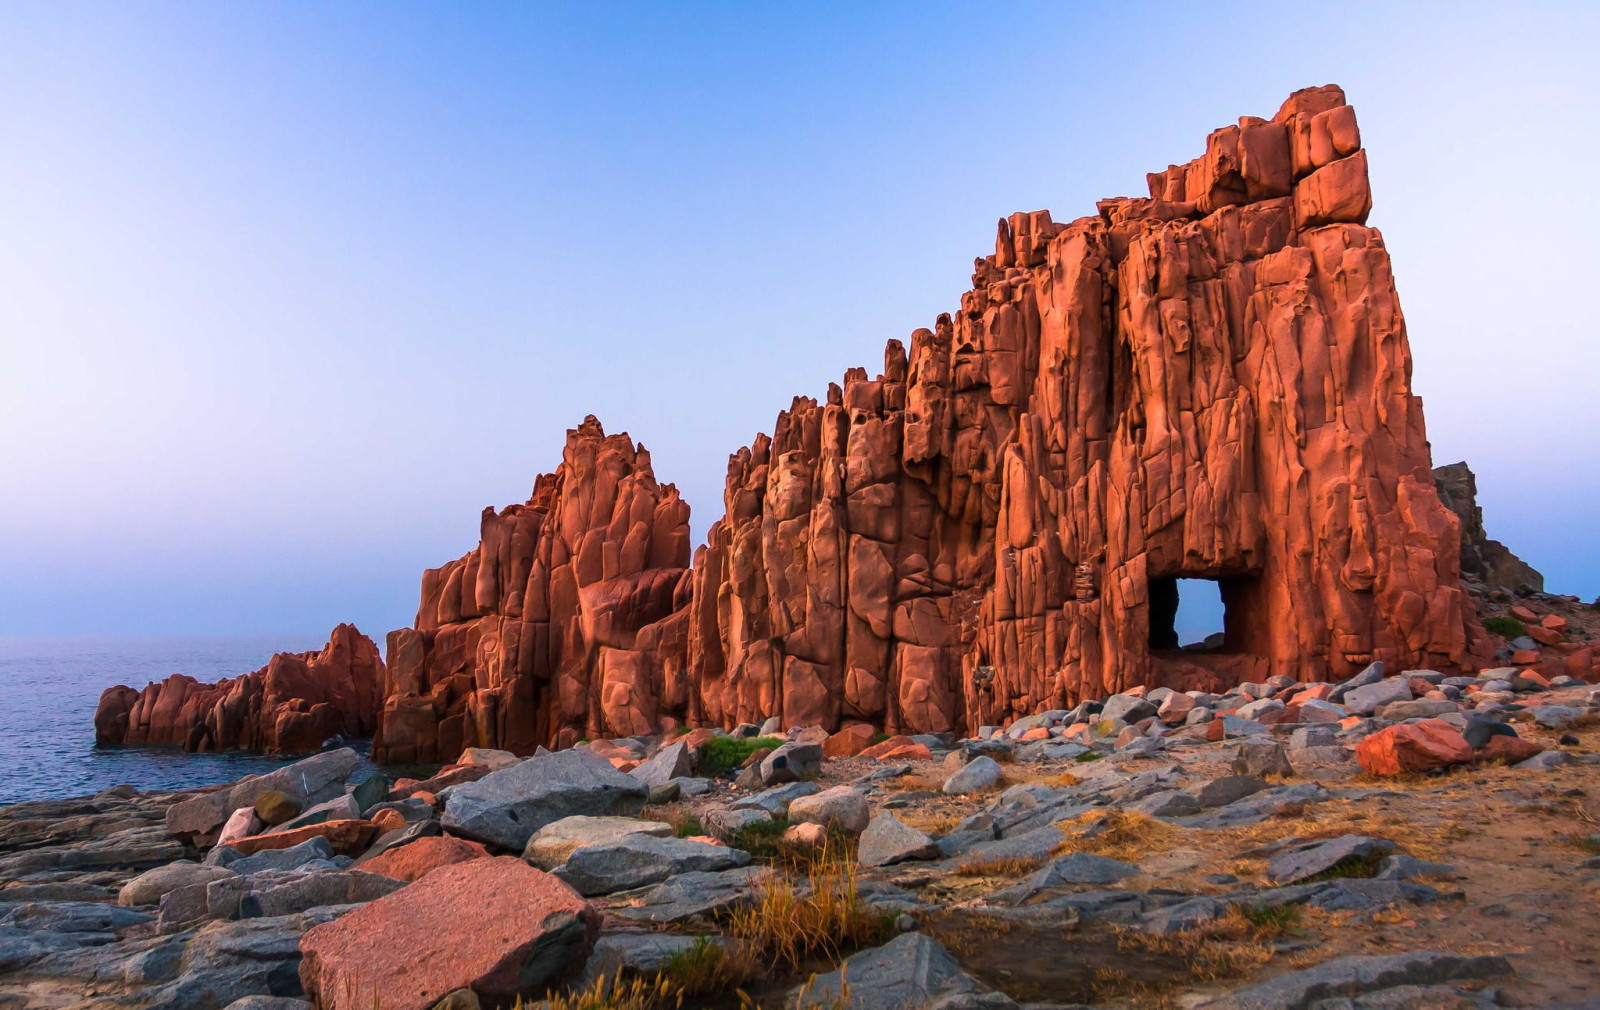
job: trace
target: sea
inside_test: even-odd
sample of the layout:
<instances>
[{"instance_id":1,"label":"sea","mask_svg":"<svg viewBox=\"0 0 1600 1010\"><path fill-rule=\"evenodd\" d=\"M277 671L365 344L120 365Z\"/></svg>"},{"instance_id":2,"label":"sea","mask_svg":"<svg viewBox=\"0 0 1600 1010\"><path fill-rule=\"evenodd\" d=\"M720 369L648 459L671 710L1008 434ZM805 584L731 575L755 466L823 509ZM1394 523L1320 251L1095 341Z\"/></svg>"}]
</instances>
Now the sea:
<instances>
[{"instance_id":1,"label":"sea","mask_svg":"<svg viewBox=\"0 0 1600 1010\"><path fill-rule=\"evenodd\" d=\"M119 784L129 784L142 791L187 789L233 781L247 774L266 772L295 759L243 753L191 754L168 747L96 747L93 718L102 690L120 684L139 688L176 672L208 683L261 668L275 652L320 649L325 641L314 636L228 636L0 637L0 806L25 800L66 798L91 794Z\"/></svg>"}]
</instances>

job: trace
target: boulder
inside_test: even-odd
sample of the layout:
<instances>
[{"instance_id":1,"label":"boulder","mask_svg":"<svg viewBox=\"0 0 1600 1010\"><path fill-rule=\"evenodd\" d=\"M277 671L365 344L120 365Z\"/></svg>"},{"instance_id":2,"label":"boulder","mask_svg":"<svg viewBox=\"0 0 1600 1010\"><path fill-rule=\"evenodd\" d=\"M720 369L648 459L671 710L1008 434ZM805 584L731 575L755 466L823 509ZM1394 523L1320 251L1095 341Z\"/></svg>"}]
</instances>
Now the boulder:
<instances>
[{"instance_id":1,"label":"boulder","mask_svg":"<svg viewBox=\"0 0 1600 1010\"><path fill-rule=\"evenodd\" d=\"M577 848L554 873L583 895L599 895L646 886L686 872L714 872L742 867L750 862L749 853L726 846L684 839L631 834L611 843Z\"/></svg>"},{"instance_id":2,"label":"boulder","mask_svg":"<svg viewBox=\"0 0 1600 1010\"><path fill-rule=\"evenodd\" d=\"M1394 844L1386 840L1347 834L1336 838L1311 842L1293 847L1272 857L1268 865L1268 877L1277 884L1292 884L1336 869L1355 861L1388 854L1395 849Z\"/></svg>"},{"instance_id":3,"label":"boulder","mask_svg":"<svg viewBox=\"0 0 1600 1010\"><path fill-rule=\"evenodd\" d=\"M238 807L223 825L217 840L217 844L226 844L236 839L262 833L268 825L261 819L253 807Z\"/></svg>"},{"instance_id":4,"label":"boulder","mask_svg":"<svg viewBox=\"0 0 1600 1010\"><path fill-rule=\"evenodd\" d=\"M813 779L820 775L823 756L822 748L815 744L791 742L777 747L761 761L759 776L762 783L769 785Z\"/></svg>"},{"instance_id":5,"label":"boulder","mask_svg":"<svg viewBox=\"0 0 1600 1010\"><path fill-rule=\"evenodd\" d=\"M846 725L822 742L823 755L828 758L840 758L856 756L872 744L876 731L870 724L857 722Z\"/></svg>"},{"instance_id":6,"label":"boulder","mask_svg":"<svg viewBox=\"0 0 1600 1010\"><path fill-rule=\"evenodd\" d=\"M197 931L185 947L175 968L177 975L170 982L140 994L142 1005L152 1010L218 1010L248 996L300 997L303 993L299 975L301 939L306 932L350 912L355 906L317 908L293 915L208 923ZM359 1009L370 1010L370 1002Z\"/></svg>"},{"instance_id":7,"label":"boulder","mask_svg":"<svg viewBox=\"0 0 1600 1010\"><path fill-rule=\"evenodd\" d=\"M405 887L407 882L392 877L362 870L333 870L296 875L288 879L263 882L261 886L243 896L238 907L242 917L279 916L303 912L312 908L369 902Z\"/></svg>"},{"instance_id":8,"label":"boulder","mask_svg":"<svg viewBox=\"0 0 1600 1010\"><path fill-rule=\"evenodd\" d=\"M412 882L441 867L490 856L481 844L445 835L434 835L419 838L410 844L390 849L372 859L359 864L362 871L406 882Z\"/></svg>"},{"instance_id":9,"label":"boulder","mask_svg":"<svg viewBox=\"0 0 1600 1010\"><path fill-rule=\"evenodd\" d=\"M827 828L857 834L866 828L871 816L866 796L858 790L848 786L837 786L793 800L788 807L788 817L791 823L814 823Z\"/></svg>"},{"instance_id":10,"label":"boulder","mask_svg":"<svg viewBox=\"0 0 1600 1010\"><path fill-rule=\"evenodd\" d=\"M229 847L246 856L268 849L287 849L313 838L325 838L336 854L355 856L362 854L376 836L378 828L370 822L356 819L340 819L310 825L305 827L236 839Z\"/></svg>"},{"instance_id":11,"label":"boulder","mask_svg":"<svg viewBox=\"0 0 1600 1010\"><path fill-rule=\"evenodd\" d=\"M1003 774L1001 765L988 756L979 756L970 761L946 780L942 788L946 794L961 795L986 791L998 785Z\"/></svg>"},{"instance_id":12,"label":"boulder","mask_svg":"<svg viewBox=\"0 0 1600 1010\"><path fill-rule=\"evenodd\" d=\"M546 870L552 870L564 863L573 851L584 846L611 844L631 835L640 834L666 838L675 835L672 826L664 822L622 817L595 817L579 815L560 819L540 829L525 846L522 857L531 864Z\"/></svg>"},{"instance_id":13,"label":"boulder","mask_svg":"<svg viewBox=\"0 0 1600 1010\"><path fill-rule=\"evenodd\" d=\"M442 822L450 832L520 853L534 833L557 820L574 815L600 816L638 813L648 793L646 785L586 749L580 748L565 751L542 753L475 781L451 788Z\"/></svg>"},{"instance_id":14,"label":"boulder","mask_svg":"<svg viewBox=\"0 0 1600 1010\"><path fill-rule=\"evenodd\" d=\"M1283 744L1271 739L1247 739L1240 742L1235 752L1232 768L1236 776L1294 776L1294 771Z\"/></svg>"},{"instance_id":15,"label":"boulder","mask_svg":"<svg viewBox=\"0 0 1600 1010\"><path fill-rule=\"evenodd\" d=\"M1392 703L1412 700L1413 696L1409 682L1405 678L1397 677L1358 687L1346 692L1342 702L1348 711L1357 715L1373 715L1379 708Z\"/></svg>"},{"instance_id":16,"label":"boulder","mask_svg":"<svg viewBox=\"0 0 1600 1010\"><path fill-rule=\"evenodd\" d=\"M491 748L468 747L456 760L455 765L478 765L487 767L489 771L497 771L514 765L523 759L508 751Z\"/></svg>"},{"instance_id":17,"label":"boulder","mask_svg":"<svg viewBox=\"0 0 1600 1010\"><path fill-rule=\"evenodd\" d=\"M665 745L653 756L628 773L648 786L665 786L674 779L692 775L694 770L693 756L686 744L681 741Z\"/></svg>"},{"instance_id":18,"label":"boulder","mask_svg":"<svg viewBox=\"0 0 1600 1010\"><path fill-rule=\"evenodd\" d=\"M1357 1007L1420 1007L1441 1005L1433 1000L1410 1002L1380 1000L1368 1003L1358 997L1408 986L1429 986L1452 981L1486 979L1512 975L1512 966L1505 957L1497 955L1462 955L1423 950L1387 955L1369 956L1359 955L1334 958L1304 970L1289 972L1201 1004L1202 1010L1282 1010L1286 1008Z\"/></svg>"},{"instance_id":19,"label":"boulder","mask_svg":"<svg viewBox=\"0 0 1600 1010\"><path fill-rule=\"evenodd\" d=\"M906 932L883 946L859 952L846 959L837 971L813 977L789 993L789 1004L798 1007L828 1007L840 1010L883 1010L945 1006L939 1001L982 993L986 988L962 970L958 962L938 942L919 932Z\"/></svg>"},{"instance_id":20,"label":"boulder","mask_svg":"<svg viewBox=\"0 0 1600 1010\"><path fill-rule=\"evenodd\" d=\"M774 817L785 815L791 803L799 798L816 794L821 789L813 780L780 785L733 801L729 806L734 810L757 809L765 812Z\"/></svg>"},{"instance_id":21,"label":"boulder","mask_svg":"<svg viewBox=\"0 0 1600 1010\"><path fill-rule=\"evenodd\" d=\"M891 813L885 811L873 818L862 833L858 845L858 860L864 867L878 867L912 860L935 859L941 855L939 846L926 834L902 821Z\"/></svg>"},{"instance_id":22,"label":"boulder","mask_svg":"<svg viewBox=\"0 0 1600 1010\"><path fill-rule=\"evenodd\" d=\"M183 886L208 883L213 880L237 876L234 870L216 866L204 865L186 861L180 861L144 872L123 885L117 896L117 904L124 906L155 905L168 892ZM0 891L0 895L9 895L10 891Z\"/></svg>"},{"instance_id":23,"label":"boulder","mask_svg":"<svg viewBox=\"0 0 1600 1010\"><path fill-rule=\"evenodd\" d=\"M546 986L579 972L598 936L599 916L579 895L557 878L512 857L476 859L438 868L397 892L363 906L340 919L312 928L301 938L300 977L306 992L322 1010L429 1010L447 994L468 986L483 999L503 1003L539 994Z\"/></svg>"},{"instance_id":24,"label":"boulder","mask_svg":"<svg viewBox=\"0 0 1600 1010\"><path fill-rule=\"evenodd\" d=\"M1473 753L1464 736L1452 726L1440 719L1428 719L1419 722L1392 726L1367 736L1356 745L1356 756L1362 770L1372 776L1392 776L1448 767L1472 761Z\"/></svg>"},{"instance_id":25,"label":"boulder","mask_svg":"<svg viewBox=\"0 0 1600 1010\"><path fill-rule=\"evenodd\" d=\"M1517 764L1528 760L1544 752L1545 748L1541 744L1512 735L1495 735L1490 737L1487 744L1475 753L1480 762L1500 761L1506 764Z\"/></svg>"}]
</instances>

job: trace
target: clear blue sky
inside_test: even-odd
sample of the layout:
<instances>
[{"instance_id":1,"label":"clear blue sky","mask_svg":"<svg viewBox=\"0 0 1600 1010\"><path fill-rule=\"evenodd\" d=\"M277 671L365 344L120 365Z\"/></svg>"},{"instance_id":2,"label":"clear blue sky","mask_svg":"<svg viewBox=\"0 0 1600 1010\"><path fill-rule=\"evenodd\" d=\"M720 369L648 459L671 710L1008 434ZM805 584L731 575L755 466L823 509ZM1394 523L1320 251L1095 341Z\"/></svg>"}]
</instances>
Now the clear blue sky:
<instances>
[{"instance_id":1,"label":"clear blue sky","mask_svg":"<svg viewBox=\"0 0 1600 1010\"><path fill-rule=\"evenodd\" d=\"M1591 301L1599 276L1600 24L1592 4L799 4L40 3L0 2L0 633L317 632L350 618L374 636L411 621L420 573L471 547L481 507L524 500L535 475L557 464L564 431L589 413L645 442L695 508L697 536L719 512L724 462L797 393L818 394L849 365L879 366L882 345L954 307L976 256L991 250L996 217L1047 207L1061 220L1092 213L1096 198L1144 193L1144 173L1198 155L1207 132L1244 114L1270 115L1294 88L1336 81L1348 89L1370 151L1377 224L1392 249L1437 462L1467 458L1478 472L1489 528L1567 592L1600 593L1600 346Z\"/></svg>"}]
</instances>

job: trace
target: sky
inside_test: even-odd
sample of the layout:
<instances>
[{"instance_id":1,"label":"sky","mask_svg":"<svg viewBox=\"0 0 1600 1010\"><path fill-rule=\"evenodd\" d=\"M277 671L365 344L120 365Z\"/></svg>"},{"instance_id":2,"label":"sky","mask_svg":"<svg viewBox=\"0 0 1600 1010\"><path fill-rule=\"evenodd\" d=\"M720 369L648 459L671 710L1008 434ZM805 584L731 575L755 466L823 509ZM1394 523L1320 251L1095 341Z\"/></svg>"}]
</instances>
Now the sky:
<instances>
[{"instance_id":1,"label":"sky","mask_svg":"<svg viewBox=\"0 0 1600 1010\"><path fill-rule=\"evenodd\" d=\"M953 309L1003 214L1049 207L1058 221L1093 213L1097 198L1145 194L1144 173L1199 155L1206 133L1243 115L1270 116L1293 89L1339 82L1359 114L1376 201L1370 219L1390 246L1436 462L1470 461L1490 532L1546 574L1551 591L1600 595L1600 348L1591 301L1599 277L1600 13L1590 4L891 4L0 3L0 629L0 634L317 634L346 619L375 636L412 622L421 572L474 546L480 509L525 500L535 476L558 464L565 431L590 413L641 440L693 507L697 537L720 512L725 462L797 394L819 395L851 365L879 369L883 345Z\"/></svg>"}]
</instances>

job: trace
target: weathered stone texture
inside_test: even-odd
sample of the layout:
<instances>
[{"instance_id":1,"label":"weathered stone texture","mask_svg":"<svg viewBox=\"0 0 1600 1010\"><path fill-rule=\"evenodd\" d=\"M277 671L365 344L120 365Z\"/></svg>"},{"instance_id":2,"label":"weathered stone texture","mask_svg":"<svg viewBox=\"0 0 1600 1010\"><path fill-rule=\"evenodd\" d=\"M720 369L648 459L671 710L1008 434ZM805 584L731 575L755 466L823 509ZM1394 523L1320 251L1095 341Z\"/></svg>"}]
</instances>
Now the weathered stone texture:
<instances>
[{"instance_id":1,"label":"weathered stone texture","mask_svg":"<svg viewBox=\"0 0 1600 1010\"><path fill-rule=\"evenodd\" d=\"M350 624L340 624L322 651L276 655L259 671L207 684L178 673L138 690L121 685L107 689L101 696L95 716L96 742L101 744L178 745L189 751L255 750L271 753L313 752L333 737L363 738L372 734L383 695L384 665L376 645Z\"/></svg>"},{"instance_id":2,"label":"weathered stone texture","mask_svg":"<svg viewBox=\"0 0 1600 1010\"><path fill-rule=\"evenodd\" d=\"M1411 393L1407 339L1381 235L1363 224L1371 201L1354 115L1336 86L1296 92L1270 121L1250 117L1210 135L1201 158L1150 176L1151 198L1103 200L1098 215L1059 225L1044 211L1002 220L994 255L979 260L960 311L888 347L880 376L852 369L822 402L801 398L730 464L723 516L695 568L690 667L705 720L726 725L780 713L788 724L863 719L895 732L967 729L1145 684L1199 687L1281 675L1339 680L1375 659L1418 668L1466 667L1488 647L1459 583L1459 523L1434 493L1420 401ZM1226 642L1218 652L1177 652L1170 625L1179 578L1217 579L1228 610Z\"/></svg>"},{"instance_id":3,"label":"weathered stone texture","mask_svg":"<svg viewBox=\"0 0 1600 1010\"><path fill-rule=\"evenodd\" d=\"M1475 475L1465 461L1434 468L1432 472L1441 501L1458 516L1462 524L1461 551L1460 557L1463 576L1494 586L1515 590L1525 586L1541 592L1544 588L1543 575L1515 555L1502 543L1488 537L1484 524L1482 510L1476 502L1477 491Z\"/></svg>"},{"instance_id":4,"label":"weathered stone texture","mask_svg":"<svg viewBox=\"0 0 1600 1010\"><path fill-rule=\"evenodd\" d=\"M462 558L425 573L416 626L389 634L389 675L373 755L380 761L448 761L467 747L499 748L525 755L541 744L569 745L581 737L619 736L654 731L663 712L684 710L689 547L688 508L672 485L656 483L648 451L622 434L608 436L591 416L568 435L563 461L555 473L539 477L529 502L483 513L480 545Z\"/></svg>"},{"instance_id":5,"label":"weathered stone texture","mask_svg":"<svg viewBox=\"0 0 1600 1010\"><path fill-rule=\"evenodd\" d=\"M480 548L425 577L418 626L390 636L390 679L378 753L392 759L446 757L471 744L516 750L655 728L668 719L727 726L778 716L783 725L867 723L893 733L964 731L1144 685L1210 689L1274 676L1337 682L1378 659L1399 669L1467 669L1491 650L1460 585L1460 522L1436 494L1402 315L1381 236L1363 223L1372 202L1356 118L1337 86L1297 91L1270 120L1248 117L1209 136L1202 156L1148 177L1150 197L1102 200L1095 215L1062 224L1043 211L1009 216L956 313L887 346L880 375L853 368L820 400L797 397L772 429L730 457L722 515L688 571L687 507L650 473L647 453L589 420L569 437L565 461L525 505L486 515ZM1214 579L1228 610L1223 642L1210 650L1181 650L1172 626L1181 579Z\"/></svg>"}]
</instances>

